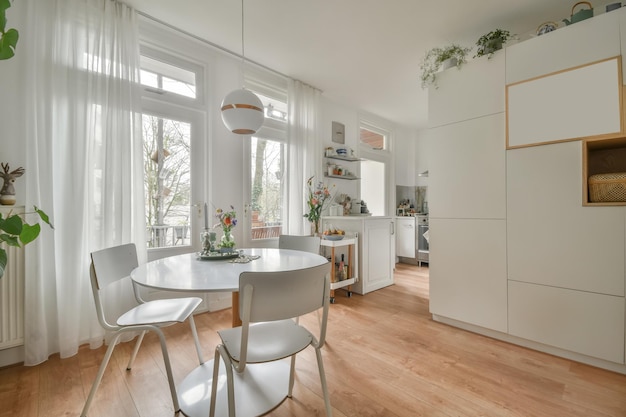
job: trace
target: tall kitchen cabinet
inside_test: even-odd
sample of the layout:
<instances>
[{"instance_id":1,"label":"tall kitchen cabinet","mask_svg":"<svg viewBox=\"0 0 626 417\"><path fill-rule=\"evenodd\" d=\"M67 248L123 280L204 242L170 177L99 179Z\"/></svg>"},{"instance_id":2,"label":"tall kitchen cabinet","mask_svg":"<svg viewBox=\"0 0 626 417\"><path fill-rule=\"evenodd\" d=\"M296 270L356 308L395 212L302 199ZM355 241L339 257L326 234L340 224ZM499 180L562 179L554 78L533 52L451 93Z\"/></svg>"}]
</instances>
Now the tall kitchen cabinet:
<instances>
[{"instance_id":1,"label":"tall kitchen cabinet","mask_svg":"<svg viewBox=\"0 0 626 417\"><path fill-rule=\"evenodd\" d=\"M619 10L589 20L507 48L507 84L509 92L509 121L529 118L536 123L509 123L507 161L507 218L508 310L510 335L578 354L592 363L598 359L613 364L625 364L625 298L626 208L622 206L591 207L586 205L585 140L601 139L611 147L611 142L619 143L625 135L624 126L622 59L623 33L626 28L626 12ZM557 98L548 108L524 110L515 94L529 94L528 98L540 99L543 93ZM583 108L585 114L575 114ZM532 116L537 110L542 116Z\"/></svg>"},{"instance_id":2,"label":"tall kitchen cabinet","mask_svg":"<svg viewBox=\"0 0 626 417\"><path fill-rule=\"evenodd\" d=\"M619 203L604 205L589 202L586 188L590 151L605 150L610 158L622 155L626 145L626 112L624 108L624 68L622 60L626 47L626 10L616 10L507 47L488 60L473 60L460 70L440 73L439 89L429 91L431 126L428 133L430 184L431 313L435 319L481 333L626 374L625 318L626 312L626 206ZM575 113L592 101L582 115ZM612 149L618 149L620 154L610 155Z\"/></svg>"},{"instance_id":3,"label":"tall kitchen cabinet","mask_svg":"<svg viewBox=\"0 0 626 417\"><path fill-rule=\"evenodd\" d=\"M506 225L505 161L504 52L497 52L491 59L481 58L468 63L461 71L446 71L439 74L439 89L429 89L429 129L427 141L429 171L430 289L430 311L436 319L450 319L502 332L507 332Z\"/></svg>"},{"instance_id":4,"label":"tall kitchen cabinet","mask_svg":"<svg viewBox=\"0 0 626 417\"><path fill-rule=\"evenodd\" d=\"M394 284L393 269L395 258L393 241L394 237L394 223L390 217L352 216L333 216L331 217L322 217L323 227L330 222L337 228L358 234L358 261L359 281L352 286L353 293L364 294Z\"/></svg>"}]
</instances>

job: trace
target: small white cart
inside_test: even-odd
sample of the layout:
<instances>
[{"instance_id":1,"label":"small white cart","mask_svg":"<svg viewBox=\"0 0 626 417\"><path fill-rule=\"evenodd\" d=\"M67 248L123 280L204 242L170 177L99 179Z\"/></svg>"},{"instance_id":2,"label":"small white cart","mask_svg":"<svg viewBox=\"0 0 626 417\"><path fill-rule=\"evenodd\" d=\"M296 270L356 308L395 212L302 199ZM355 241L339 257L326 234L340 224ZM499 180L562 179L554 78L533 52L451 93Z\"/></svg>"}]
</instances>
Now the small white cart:
<instances>
[{"instance_id":1,"label":"small white cart","mask_svg":"<svg viewBox=\"0 0 626 417\"><path fill-rule=\"evenodd\" d=\"M343 289L347 292L347 296L351 297L352 293L351 289L351 285L358 282L358 256L357 249L358 237L356 234L353 236L347 235L341 240L330 240L322 237L321 242L325 255L325 248L330 247L331 271L330 302L335 303L335 289ZM340 247L347 247L347 278L338 281L338 273L335 261L335 248Z\"/></svg>"}]
</instances>

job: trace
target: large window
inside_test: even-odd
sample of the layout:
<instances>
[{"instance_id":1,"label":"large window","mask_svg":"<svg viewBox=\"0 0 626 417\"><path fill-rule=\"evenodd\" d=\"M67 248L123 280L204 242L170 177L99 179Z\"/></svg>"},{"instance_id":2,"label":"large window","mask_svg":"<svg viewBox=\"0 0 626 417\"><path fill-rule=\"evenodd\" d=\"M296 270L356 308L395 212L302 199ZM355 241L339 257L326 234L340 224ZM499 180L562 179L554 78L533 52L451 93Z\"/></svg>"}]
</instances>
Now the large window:
<instances>
[{"instance_id":1,"label":"large window","mask_svg":"<svg viewBox=\"0 0 626 417\"><path fill-rule=\"evenodd\" d=\"M283 200L284 144L274 140L257 137L252 137L251 146L250 168L251 172L251 195L250 201L251 223L251 236L253 240L278 237L281 231L283 216Z\"/></svg>"},{"instance_id":2,"label":"large window","mask_svg":"<svg viewBox=\"0 0 626 417\"><path fill-rule=\"evenodd\" d=\"M195 201L202 200L196 196L202 191L202 164L193 162L203 157L204 131L202 125L202 67L169 55L162 51L156 51L148 47L141 47L141 83L143 87L143 156L145 207L145 216L147 231L146 245L150 249L163 248L166 252L159 256L175 254L170 251L192 245L192 239L197 233L193 233L197 210L193 210Z\"/></svg>"},{"instance_id":3,"label":"large window","mask_svg":"<svg viewBox=\"0 0 626 417\"><path fill-rule=\"evenodd\" d=\"M150 248L189 244L189 232L191 189L190 154L190 124L183 122L164 118L152 115L143 114L144 184L146 208L145 214L148 236L147 243Z\"/></svg>"},{"instance_id":4,"label":"large window","mask_svg":"<svg viewBox=\"0 0 626 417\"><path fill-rule=\"evenodd\" d=\"M246 244L250 246L263 246L265 241L277 238L281 232L284 220L286 179L284 174L286 161L287 106L285 94L263 85L255 85L254 91L263 102L266 118L263 126L256 135L252 137L247 146L249 158L248 166L249 170L248 178L249 182L246 188L248 212L246 224Z\"/></svg>"}]
</instances>

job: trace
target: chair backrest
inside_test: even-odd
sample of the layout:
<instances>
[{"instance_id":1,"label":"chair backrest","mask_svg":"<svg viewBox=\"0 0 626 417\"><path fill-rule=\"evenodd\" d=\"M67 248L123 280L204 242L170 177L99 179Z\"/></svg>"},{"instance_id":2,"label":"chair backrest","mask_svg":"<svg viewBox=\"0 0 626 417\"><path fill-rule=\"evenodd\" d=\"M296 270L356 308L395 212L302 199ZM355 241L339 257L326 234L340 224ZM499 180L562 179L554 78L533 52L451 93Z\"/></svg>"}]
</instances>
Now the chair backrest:
<instances>
[{"instance_id":1,"label":"chair backrest","mask_svg":"<svg viewBox=\"0 0 626 417\"><path fill-rule=\"evenodd\" d=\"M240 314L243 322L253 323L257 322L272 321L294 318L324 308L326 315L329 302L330 280L330 263L327 262L318 266L300 270L277 272L242 272L239 279L240 302Z\"/></svg>"},{"instance_id":2,"label":"chair backrest","mask_svg":"<svg viewBox=\"0 0 626 417\"><path fill-rule=\"evenodd\" d=\"M319 254L320 250L320 245L321 239L317 236L308 236L286 235L280 235L279 240L278 247L281 249L290 249L304 251Z\"/></svg>"},{"instance_id":3,"label":"chair backrest","mask_svg":"<svg viewBox=\"0 0 626 417\"><path fill-rule=\"evenodd\" d=\"M138 266L138 259L135 244L131 243L104 249L97 251L91 253L91 262L90 271L91 285L99 321L104 328L110 330L116 330L117 327L107 323L99 291L113 283L129 277L132 270Z\"/></svg>"}]
</instances>

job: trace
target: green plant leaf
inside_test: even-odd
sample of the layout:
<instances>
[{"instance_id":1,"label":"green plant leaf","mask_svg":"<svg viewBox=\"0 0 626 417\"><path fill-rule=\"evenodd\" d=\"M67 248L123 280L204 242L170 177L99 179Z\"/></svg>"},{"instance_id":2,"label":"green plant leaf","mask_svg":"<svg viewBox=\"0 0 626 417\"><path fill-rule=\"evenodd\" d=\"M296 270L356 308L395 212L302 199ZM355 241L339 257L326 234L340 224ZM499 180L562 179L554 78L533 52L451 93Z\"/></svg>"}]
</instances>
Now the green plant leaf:
<instances>
[{"instance_id":1,"label":"green plant leaf","mask_svg":"<svg viewBox=\"0 0 626 417\"><path fill-rule=\"evenodd\" d=\"M19 247L20 245L17 236L6 234L0 234L0 241L4 242L11 246L14 246Z\"/></svg>"},{"instance_id":2,"label":"green plant leaf","mask_svg":"<svg viewBox=\"0 0 626 417\"><path fill-rule=\"evenodd\" d=\"M0 248L0 279L3 275L6 267L7 261L7 254L5 250Z\"/></svg>"},{"instance_id":3,"label":"green plant leaf","mask_svg":"<svg viewBox=\"0 0 626 417\"><path fill-rule=\"evenodd\" d=\"M14 56L14 51L16 47L19 37L18 31L15 29L9 29L0 36L0 60L5 60L10 58Z\"/></svg>"},{"instance_id":4,"label":"green plant leaf","mask_svg":"<svg viewBox=\"0 0 626 417\"><path fill-rule=\"evenodd\" d=\"M4 33L4 32L6 25L6 15L5 11L10 7L10 3L9 0L0 0L0 32Z\"/></svg>"},{"instance_id":5,"label":"green plant leaf","mask_svg":"<svg viewBox=\"0 0 626 417\"><path fill-rule=\"evenodd\" d=\"M22 231L23 222L19 215L11 215L2 222L0 224L0 229L11 235L19 235Z\"/></svg>"},{"instance_id":6,"label":"green plant leaf","mask_svg":"<svg viewBox=\"0 0 626 417\"><path fill-rule=\"evenodd\" d=\"M34 209L41 219L43 221L47 224L53 229L55 228L49 220L49 216L43 211L37 208L37 206L34 206Z\"/></svg>"},{"instance_id":7,"label":"green plant leaf","mask_svg":"<svg viewBox=\"0 0 626 417\"><path fill-rule=\"evenodd\" d=\"M37 223L33 225L25 224L24 223L22 231L19 236L21 242L25 245L31 242L37 238L41 230L41 226Z\"/></svg>"}]
</instances>

